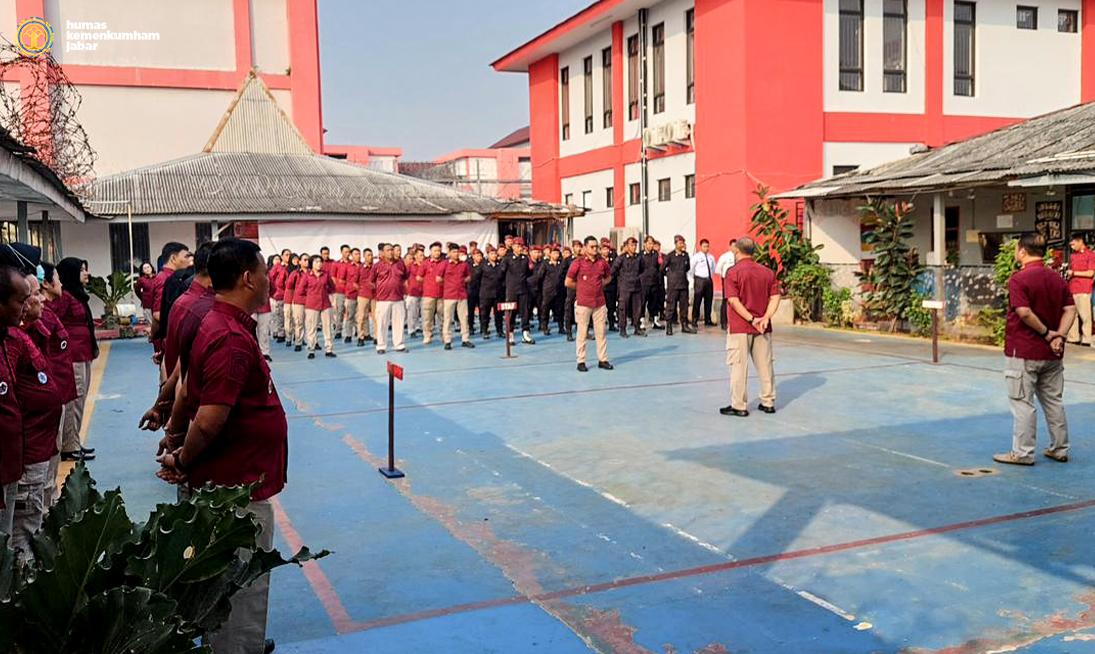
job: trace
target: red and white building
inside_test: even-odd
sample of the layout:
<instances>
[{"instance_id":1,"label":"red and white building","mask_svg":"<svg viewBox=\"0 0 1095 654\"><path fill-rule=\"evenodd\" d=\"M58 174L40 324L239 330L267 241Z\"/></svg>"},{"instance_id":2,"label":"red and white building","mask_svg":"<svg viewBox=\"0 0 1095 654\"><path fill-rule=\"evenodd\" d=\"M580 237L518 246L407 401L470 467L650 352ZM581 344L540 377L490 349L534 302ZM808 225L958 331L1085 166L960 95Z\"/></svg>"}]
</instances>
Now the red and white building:
<instances>
[{"instance_id":1,"label":"red and white building","mask_svg":"<svg viewBox=\"0 0 1095 654\"><path fill-rule=\"evenodd\" d=\"M730 238L746 233L758 183L781 192L825 175L905 157L913 147L940 145L1095 98L1095 0L976 0L600 0L492 63L495 70L529 75L533 196L542 201L571 202L589 210L573 226L574 235L603 234L616 227L649 232L666 244L679 232L694 246L697 238L709 238L718 252Z\"/></svg>"}]
</instances>

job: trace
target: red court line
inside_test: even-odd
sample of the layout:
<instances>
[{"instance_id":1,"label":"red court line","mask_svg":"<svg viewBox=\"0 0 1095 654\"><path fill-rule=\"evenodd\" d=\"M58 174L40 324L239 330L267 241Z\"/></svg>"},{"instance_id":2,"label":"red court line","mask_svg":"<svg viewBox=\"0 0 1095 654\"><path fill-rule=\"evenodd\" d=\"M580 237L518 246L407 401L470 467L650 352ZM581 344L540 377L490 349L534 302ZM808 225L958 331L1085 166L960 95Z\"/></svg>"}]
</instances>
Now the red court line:
<instances>
[{"instance_id":1,"label":"red court line","mask_svg":"<svg viewBox=\"0 0 1095 654\"><path fill-rule=\"evenodd\" d=\"M356 624L345 608L333 587L326 576L315 561L308 561L302 564L302 571L335 627L337 633L341 634L356 630ZM274 496L270 501L274 511L275 523L294 554L303 546L302 540L291 523L279 500Z\"/></svg>"},{"instance_id":2,"label":"red court line","mask_svg":"<svg viewBox=\"0 0 1095 654\"><path fill-rule=\"evenodd\" d=\"M549 601L604 592L622 588L710 574L735 569L753 567L781 561L812 557L877 545L910 540L1061 513L1073 512L1095 507L1095 499L1081 502L962 522L948 525L829 545L661 573L621 579L609 582L566 589L533 596L516 596L487 601L459 605L354 624L348 631L361 631L398 624L420 621L449 615L518 604Z\"/></svg>"}]
</instances>

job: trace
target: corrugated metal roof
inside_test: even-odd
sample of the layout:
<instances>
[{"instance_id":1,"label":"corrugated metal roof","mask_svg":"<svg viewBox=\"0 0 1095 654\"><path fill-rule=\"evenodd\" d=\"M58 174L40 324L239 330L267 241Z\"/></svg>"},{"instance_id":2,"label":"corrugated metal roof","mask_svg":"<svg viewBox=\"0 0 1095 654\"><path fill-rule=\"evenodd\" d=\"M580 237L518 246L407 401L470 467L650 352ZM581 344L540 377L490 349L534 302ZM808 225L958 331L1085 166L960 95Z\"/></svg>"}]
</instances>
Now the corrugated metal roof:
<instances>
[{"instance_id":1,"label":"corrugated metal roof","mask_svg":"<svg viewBox=\"0 0 1095 654\"><path fill-rule=\"evenodd\" d=\"M508 201L476 195L418 178L380 171L314 153L276 102L260 78L250 74L202 153L97 179L92 188L97 201L107 208L103 215L124 215L128 200L135 216L210 214L298 214L321 219L323 215L359 215L423 217L452 216L467 220L469 214L518 218L554 217L562 218L582 213L549 203L516 200Z\"/></svg>"},{"instance_id":2,"label":"corrugated metal roof","mask_svg":"<svg viewBox=\"0 0 1095 654\"><path fill-rule=\"evenodd\" d=\"M851 172L815 181L774 197L792 198L805 197L837 197L900 192L920 192L976 185L1000 184L1023 177L1095 171L1095 103L1086 103L1041 116L975 137L884 164L871 169Z\"/></svg>"}]
</instances>

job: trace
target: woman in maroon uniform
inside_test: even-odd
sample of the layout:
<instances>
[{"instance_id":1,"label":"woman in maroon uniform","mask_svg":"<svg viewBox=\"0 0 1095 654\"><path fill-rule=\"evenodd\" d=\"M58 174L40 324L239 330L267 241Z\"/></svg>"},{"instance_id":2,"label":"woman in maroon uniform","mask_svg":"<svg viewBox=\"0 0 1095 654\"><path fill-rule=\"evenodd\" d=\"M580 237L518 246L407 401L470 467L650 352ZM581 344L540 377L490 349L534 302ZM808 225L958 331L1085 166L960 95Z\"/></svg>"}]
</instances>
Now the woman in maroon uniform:
<instances>
[{"instance_id":1,"label":"woman in maroon uniform","mask_svg":"<svg viewBox=\"0 0 1095 654\"><path fill-rule=\"evenodd\" d=\"M51 307L69 334L68 347L72 357L78 397L65 406L61 453L61 459L69 461L94 459L93 450L83 447L80 437L84 408L90 380L91 363L98 355L99 350L94 333L94 325L88 303L90 298L85 288L88 279L87 262L76 258L65 258L57 264L57 270L63 290L61 296L51 303Z\"/></svg>"}]
</instances>

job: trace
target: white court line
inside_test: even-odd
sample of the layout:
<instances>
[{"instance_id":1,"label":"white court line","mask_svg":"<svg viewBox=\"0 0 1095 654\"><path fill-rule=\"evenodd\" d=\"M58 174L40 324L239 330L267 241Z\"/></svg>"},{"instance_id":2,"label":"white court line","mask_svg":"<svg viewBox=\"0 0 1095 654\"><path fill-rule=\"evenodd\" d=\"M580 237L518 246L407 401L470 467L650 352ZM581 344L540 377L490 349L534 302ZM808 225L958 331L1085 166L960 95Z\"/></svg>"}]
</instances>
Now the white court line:
<instances>
[{"instance_id":1,"label":"white court line","mask_svg":"<svg viewBox=\"0 0 1095 654\"><path fill-rule=\"evenodd\" d=\"M702 540L695 536L677 527L670 523L663 523L662 526L687 539L713 552L732 560L734 559L715 546Z\"/></svg>"},{"instance_id":2,"label":"white court line","mask_svg":"<svg viewBox=\"0 0 1095 654\"><path fill-rule=\"evenodd\" d=\"M855 616L843 610L831 603L807 591L798 589L778 579L769 577L782 587L794 593L804 599L846 620L850 622L855 622Z\"/></svg>"},{"instance_id":3,"label":"white court line","mask_svg":"<svg viewBox=\"0 0 1095 654\"><path fill-rule=\"evenodd\" d=\"M894 455L945 468L950 468L951 466L945 463L910 454L887 448L880 446L859 441L853 439L841 438L841 440L845 442L886 452Z\"/></svg>"},{"instance_id":4,"label":"white court line","mask_svg":"<svg viewBox=\"0 0 1095 654\"><path fill-rule=\"evenodd\" d=\"M572 482L593 490L606 499L610 501L626 508L628 504L620 498L589 483L571 476L555 468L550 464L544 461L540 460L508 443L505 443L506 447L514 452L535 462Z\"/></svg>"}]
</instances>

